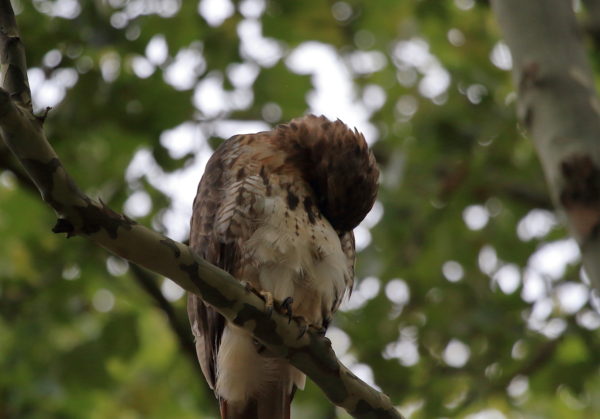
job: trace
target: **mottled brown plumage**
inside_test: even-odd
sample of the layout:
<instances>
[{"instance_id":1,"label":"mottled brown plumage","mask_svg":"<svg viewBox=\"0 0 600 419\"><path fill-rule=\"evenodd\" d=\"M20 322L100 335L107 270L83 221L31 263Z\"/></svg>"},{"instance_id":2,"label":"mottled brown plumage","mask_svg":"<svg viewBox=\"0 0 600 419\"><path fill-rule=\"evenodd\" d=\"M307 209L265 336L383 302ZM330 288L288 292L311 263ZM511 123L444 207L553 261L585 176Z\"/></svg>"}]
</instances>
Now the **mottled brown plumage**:
<instances>
[{"instance_id":1,"label":"mottled brown plumage","mask_svg":"<svg viewBox=\"0 0 600 419\"><path fill-rule=\"evenodd\" d=\"M195 199L191 224L190 245L197 254L259 290L271 292L277 301L293 296L293 314L304 318L310 324L326 327L345 294L352 289L355 255L353 230L373 206L377 189L378 169L362 135L339 121L332 122L323 117L309 115L267 132L235 136L224 142L209 160ZM227 324L221 316L194 295L188 297L188 310L202 372L220 400L222 417L230 419L252 418L267 419L289 418L290 402L296 387L303 388L305 376L283 360L263 357L258 352L259 347L246 332Z\"/></svg>"}]
</instances>

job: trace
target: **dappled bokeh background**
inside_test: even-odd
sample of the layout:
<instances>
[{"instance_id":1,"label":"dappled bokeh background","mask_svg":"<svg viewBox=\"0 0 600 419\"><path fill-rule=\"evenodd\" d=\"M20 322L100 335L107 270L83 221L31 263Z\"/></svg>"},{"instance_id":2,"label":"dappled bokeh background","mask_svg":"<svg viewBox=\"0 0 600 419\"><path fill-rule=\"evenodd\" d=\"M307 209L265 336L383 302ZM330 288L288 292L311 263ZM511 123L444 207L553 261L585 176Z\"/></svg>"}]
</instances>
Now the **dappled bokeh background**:
<instances>
[{"instance_id":1,"label":"dappled bokeh background","mask_svg":"<svg viewBox=\"0 0 600 419\"><path fill-rule=\"evenodd\" d=\"M343 305L328 333L339 356L356 374L388 394L408 417L527 418L589 418L600 415L600 305L580 267L579 253L552 210L534 151L513 117L516 97L510 79L511 59L485 0L366 1L206 0L21 0L13 2L27 51L29 74L36 110L52 107L46 122L47 134L70 172L88 194L177 240L186 240L195 187L214 147L233 134L261 131L309 111L340 119L364 132L382 168L381 188L377 204L356 232L359 253L358 281L351 299ZM191 350L183 291L171 281L140 271L80 238L65 239L50 232L55 219L2 144L0 156L0 418L215 418L215 400L203 381ZM305 391L297 393L293 414L299 418L344 418L310 381ZM590 46L590 55L597 68L600 54Z\"/></svg>"}]
</instances>

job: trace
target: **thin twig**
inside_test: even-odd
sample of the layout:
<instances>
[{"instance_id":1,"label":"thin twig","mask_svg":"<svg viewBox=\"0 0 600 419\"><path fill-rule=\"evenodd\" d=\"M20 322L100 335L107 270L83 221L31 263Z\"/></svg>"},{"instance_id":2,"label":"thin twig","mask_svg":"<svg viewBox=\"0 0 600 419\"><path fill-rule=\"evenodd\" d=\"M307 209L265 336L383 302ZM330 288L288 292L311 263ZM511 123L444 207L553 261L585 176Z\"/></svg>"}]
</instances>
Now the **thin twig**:
<instances>
[{"instance_id":1,"label":"thin twig","mask_svg":"<svg viewBox=\"0 0 600 419\"><path fill-rule=\"evenodd\" d=\"M154 304L165 314L172 329L176 336L181 348L195 365L197 362L195 347L192 340L192 336L189 327L181 321L171 303L165 298L157 284L154 275L134 264L130 264L130 269L133 277L142 289L151 297Z\"/></svg>"}]
</instances>

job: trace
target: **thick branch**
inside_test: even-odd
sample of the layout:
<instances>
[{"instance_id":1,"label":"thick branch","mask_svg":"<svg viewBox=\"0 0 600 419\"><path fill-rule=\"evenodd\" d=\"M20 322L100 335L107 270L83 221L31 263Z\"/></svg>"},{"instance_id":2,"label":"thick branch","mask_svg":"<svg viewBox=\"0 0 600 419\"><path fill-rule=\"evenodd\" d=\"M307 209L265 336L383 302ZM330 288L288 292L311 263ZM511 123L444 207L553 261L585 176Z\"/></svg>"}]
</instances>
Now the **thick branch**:
<instances>
[{"instance_id":1,"label":"thick branch","mask_svg":"<svg viewBox=\"0 0 600 419\"><path fill-rule=\"evenodd\" d=\"M577 240L582 251L584 265L596 288L600 289L600 104L596 94L591 70L582 45L576 19L570 2L562 0L493 0L492 4L504 36L513 56L513 74L519 93L518 116L532 137L542 164L555 207L565 216L571 235Z\"/></svg>"},{"instance_id":2,"label":"thick branch","mask_svg":"<svg viewBox=\"0 0 600 419\"><path fill-rule=\"evenodd\" d=\"M25 52L24 47L19 37L16 21L11 5L10 0L0 0L0 5L2 12L0 15L0 70L2 86L14 99L32 111L31 95L27 79Z\"/></svg>"},{"instance_id":3,"label":"thick branch","mask_svg":"<svg viewBox=\"0 0 600 419\"><path fill-rule=\"evenodd\" d=\"M308 375L325 393L330 400L357 418L401 418L388 397L376 391L359 379L337 360L329 340L310 331L299 338L300 328L295 322L289 323L287 318L277 313L267 314L262 300L243 286L228 273L195 256L188 247L136 223L124 216L91 199L81 192L67 173L46 138L39 119L34 116L27 100L21 100L29 95L28 87L24 91L15 86L19 78L5 74L5 89L10 89L12 94L0 89L0 130L7 145L23 165L46 201L60 216L54 232L67 232L67 236L82 235L117 255L161 275L168 277L188 291L198 295L231 322L246 330L262 343L273 356L285 357L293 365ZM9 0L0 0L0 26L6 31L0 37L13 39L17 36L16 27L6 24L14 21ZM21 86L27 86L24 59L10 67L21 71ZM0 51L3 67L15 57L5 49Z\"/></svg>"},{"instance_id":4,"label":"thick branch","mask_svg":"<svg viewBox=\"0 0 600 419\"><path fill-rule=\"evenodd\" d=\"M35 193L39 193L35 185L26 173L10 151L5 145L4 143L0 143L0 170L4 169L9 171L14 174L15 177L20 186L29 191Z\"/></svg>"}]
</instances>

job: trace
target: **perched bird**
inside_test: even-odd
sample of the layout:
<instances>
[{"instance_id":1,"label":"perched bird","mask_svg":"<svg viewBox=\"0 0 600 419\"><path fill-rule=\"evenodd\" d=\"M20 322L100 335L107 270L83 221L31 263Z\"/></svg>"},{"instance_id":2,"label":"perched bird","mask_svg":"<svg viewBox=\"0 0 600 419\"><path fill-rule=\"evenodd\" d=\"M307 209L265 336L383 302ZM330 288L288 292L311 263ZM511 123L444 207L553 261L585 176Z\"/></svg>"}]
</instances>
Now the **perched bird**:
<instances>
[{"instance_id":1,"label":"perched bird","mask_svg":"<svg viewBox=\"0 0 600 419\"><path fill-rule=\"evenodd\" d=\"M225 141L211 157L199 185L193 208L189 245L195 253L267 296L267 305L274 299L304 323L325 330L345 294L351 291L354 276L355 248L353 230L370 210L376 197L379 172L375 160L362 135L339 120L333 122L322 116L309 115L275 127L272 131L235 136ZM188 298L188 312L200 365L206 379L218 398L222 419L290 419L290 404L296 388L304 388L305 376L285 360L260 355L261 346L246 332L231 324L198 297L190 294Z\"/></svg>"}]
</instances>

